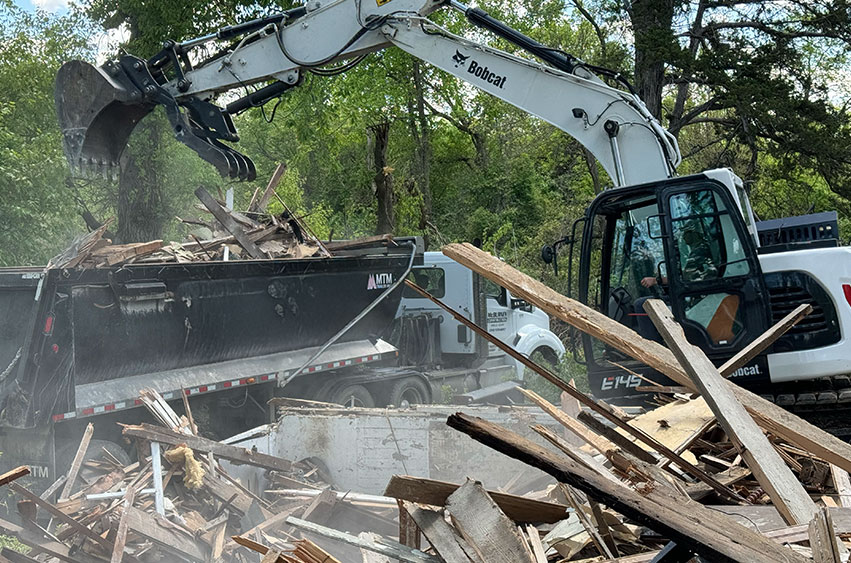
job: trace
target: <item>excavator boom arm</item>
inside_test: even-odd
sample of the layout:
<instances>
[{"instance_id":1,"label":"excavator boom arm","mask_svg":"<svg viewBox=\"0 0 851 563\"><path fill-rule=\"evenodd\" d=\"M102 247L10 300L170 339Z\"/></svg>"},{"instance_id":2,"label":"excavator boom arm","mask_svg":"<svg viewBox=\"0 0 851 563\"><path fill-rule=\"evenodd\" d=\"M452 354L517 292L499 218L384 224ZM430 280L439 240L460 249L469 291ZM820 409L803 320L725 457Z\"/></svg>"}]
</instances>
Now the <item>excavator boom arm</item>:
<instances>
[{"instance_id":1,"label":"excavator boom arm","mask_svg":"<svg viewBox=\"0 0 851 563\"><path fill-rule=\"evenodd\" d=\"M67 157L73 168L106 171L115 167L134 125L157 105L164 106L176 136L226 176L252 180L255 174L251 160L223 142L239 140L231 115L261 104L298 85L306 71L322 75L343 71L369 53L395 46L563 130L587 148L603 166L618 187L672 177L681 158L675 139L657 122L634 93L607 85L595 74L598 70L560 51L548 48L474 8L441 0L395 0L372 2L338 0L320 7L316 3L276 16L226 28L216 33L183 43L167 42L164 51L147 61L128 55L97 68L78 60L65 64L57 75L56 102ZM546 62L541 64L453 35L425 17L445 5L461 10L473 24L486 28ZM241 35L241 40L227 51L193 66L187 53L202 44ZM210 102L214 95L268 82L272 83L222 108Z\"/></svg>"}]
</instances>

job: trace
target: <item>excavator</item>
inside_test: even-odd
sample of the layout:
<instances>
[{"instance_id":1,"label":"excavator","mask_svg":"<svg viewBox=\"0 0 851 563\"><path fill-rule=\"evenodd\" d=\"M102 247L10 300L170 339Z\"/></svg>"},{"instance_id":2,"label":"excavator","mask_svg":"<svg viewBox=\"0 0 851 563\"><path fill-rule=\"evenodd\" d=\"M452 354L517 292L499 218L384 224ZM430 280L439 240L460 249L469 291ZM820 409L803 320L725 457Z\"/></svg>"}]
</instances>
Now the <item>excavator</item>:
<instances>
[{"instance_id":1,"label":"excavator","mask_svg":"<svg viewBox=\"0 0 851 563\"><path fill-rule=\"evenodd\" d=\"M228 178L251 181L257 175L252 160L229 145L239 139L232 116L277 98L299 85L307 73L324 76L346 72L372 53L394 46L561 129L587 148L609 175L613 186L600 194L573 227L572 234L544 248L543 259L556 263L560 246L570 246L569 275L572 283L574 250L579 254L577 298L652 339L640 304L650 296L665 299L690 340L720 365L801 303L812 304L812 312L764 353L732 374L734 380L790 408L804 410L851 403L851 341L851 253L839 244L835 213L757 223L743 180L726 167L678 178L676 171L682 157L676 140L649 111L623 76L542 44L478 9L453 0L311 0L302 6L180 42L167 40L158 54L146 60L128 54L97 67L81 60L64 63L57 76L55 101L66 155L73 170L85 174L113 175L133 127L157 106L163 107L176 137ZM648 398L637 389L645 378L665 384L665 377L584 335L577 359L586 363L593 394L619 403ZM472 24L517 47L525 58L455 35L428 17L438 10L457 10Z\"/></svg>"}]
</instances>

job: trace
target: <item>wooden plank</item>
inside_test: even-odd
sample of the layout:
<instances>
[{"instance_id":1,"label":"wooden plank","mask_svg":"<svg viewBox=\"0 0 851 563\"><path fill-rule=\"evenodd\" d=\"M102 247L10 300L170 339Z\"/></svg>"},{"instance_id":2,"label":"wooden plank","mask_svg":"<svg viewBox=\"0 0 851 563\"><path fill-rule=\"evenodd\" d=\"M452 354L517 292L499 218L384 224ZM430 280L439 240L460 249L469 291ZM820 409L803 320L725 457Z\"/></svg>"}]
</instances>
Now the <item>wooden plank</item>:
<instances>
[{"instance_id":1,"label":"wooden plank","mask_svg":"<svg viewBox=\"0 0 851 563\"><path fill-rule=\"evenodd\" d=\"M6 472L0 475L0 487L20 478L30 474L30 470L28 466L20 466L16 468Z\"/></svg>"},{"instance_id":2,"label":"wooden plank","mask_svg":"<svg viewBox=\"0 0 851 563\"><path fill-rule=\"evenodd\" d=\"M152 470L152 476L155 493L155 509L157 513L163 516L165 515L163 482L162 473L161 446L159 442L155 441L150 441L150 447Z\"/></svg>"},{"instance_id":3,"label":"wooden plank","mask_svg":"<svg viewBox=\"0 0 851 563\"><path fill-rule=\"evenodd\" d=\"M702 398L689 401L675 401L662 406L640 415L631 420L630 424L642 430L651 435L661 443L678 453L689 462L697 463L695 456L686 450L685 445L699 436L699 431L716 420L710 408ZM668 464L660 461L660 466L664 467Z\"/></svg>"},{"instance_id":4,"label":"wooden plank","mask_svg":"<svg viewBox=\"0 0 851 563\"><path fill-rule=\"evenodd\" d=\"M810 522L819 510L801 484L754 421L733 394L716 368L702 351L688 342L681 328L664 302L660 300L648 300L644 307L659 332L696 385L718 421L759 483L769 496L787 523L791 525Z\"/></svg>"},{"instance_id":5,"label":"wooden plank","mask_svg":"<svg viewBox=\"0 0 851 563\"><path fill-rule=\"evenodd\" d=\"M813 556L814 563L842 563L839 545L834 530L833 524L827 508L822 507L815 515L809 524L808 529L809 541Z\"/></svg>"},{"instance_id":6,"label":"wooden plank","mask_svg":"<svg viewBox=\"0 0 851 563\"><path fill-rule=\"evenodd\" d=\"M242 463L264 468L286 472L290 471L292 465L290 461L237 446L232 446L197 436L182 434L169 429L163 428L148 424L139 425L124 425L123 435L146 439L172 445L186 444L192 450L212 453L216 456L238 463Z\"/></svg>"},{"instance_id":7,"label":"wooden plank","mask_svg":"<svg viewBox=\"0 0 851 563\"><path fill-rule=\"evenodd\" d=\"M116 535L110 563L121 563L124 554L124 550L126 542L128 529L128 520L127 515L128 509L132 506L135 499L135 489L129 486L123 499L122 508L122 513Z\"/></svg>"},{"instance_id":8,"label":"wooden plank","mask_svg":"<svg viewBox=\"0 0 851 563\"><path fill-rule=\"evenodd\" d=\"M279 184L283 176L287 169L287 165L284 163L279 163L273 173L262 196L260 198L255 207L249 206L249 210L257 212L264 212L276 188Z\"/></svg>"},{"instance_id":9,"label":"wooden plank","mask_svg":"<svg viewBox=\"0 0 851 563\"><path fill-rule=\"evenodd\" d=\"M569 394L573 396L583 404L671 460L681 468L711 487L722 496L737 502L744 502L744 498L732 489L720 483L705 471L685 460L678 454L645 432L633 426L614 408L597 401L565 383L558 377L474 323L458 312L432 296L407 279L405 284L423 296L431 300L449 313L458 321L517 361Z\"/></svg>"},{"instance_id":10,"label":"wooden plank","mask_svg":"<svg viewBox=\"0 0 851 563\"><path fill-rule=\"evenodd\" d=\"M443 512L422 507L408 501L402 501L405 509L416 523L436 553L447 563L470 563L471 559L467 554L473 550L468 546L464 547L465 542L452 528L445 520ZM477 563L482 563L480 559L476 558Z\"/></svg>"},{"instance_id":11,"label":"wooden plank","mask_svg":"<svg viewBox=\"0 0 851 563\"><path fill-rule=\"evenodd\" d=\"M574 433L575 435L592 446L601 454L606 456L608 451L617 449L617 446L607 439L599 435L593 431L576 419L569 416L564 413L548 401L534 392L530 390L519 388L520 392L567 429Z\"/></svg>"},{"instance_id":12,"label":"wooden plank","mask_svg":"<svg viewBox=\"0 0 851 563\"><path fill-rule=\"evenodd\" d=\"M100 563L102 560L81 551L72 553L70 548L62 543L44 538L39 534L24 528L17 524L0 519L0 531L6 534L14 537L22 543L33 548L36 552L43 553L69 563Z\"/></svg>"},{"instance_id":13,"label":"wooden plank","mask_svg":"<svg viewBox=\"0 0 851 563\"><path fill-rule=\"evenodd\" d=\"M840 468L835 465L831 464L830 467L835 490L838 497L838 501L839 505L846 508L851 507L851 479L848 472Z\"/></svg>"},{"instance_id":14,"label":"wooden plank","mask_svg":"<svg viewBox=\"0 0 851 563\"><path fill-rule=\"evenodd\" d=\"M384 539L379 542L367 540L323 526L292 517L286 518L286 523L302 530L326 537L391 557L407 563L440 563L439 559L418 550L414 550L396 542Z\"/></svg>"},{"instance_id":15,"label":"wooden plank","mask_svg":"<svg viewBox=\"0 0 851 563\"><path fill-rule=\"evenodd\" d=\"M94 428L92 423L88 423L85 430L70 468L67 474L68 476L58 500L67 500L70 496L75 484L92 436Z\"/></svg>"},{"instance_id":16,"label":"wooden plank","mask_svg":"<svg viewBox=\"0 0 851 563\"><path fill-rule=\"evenodd\" d=\"M443 507L451 494L458 489L459 485L446 482L417 477L394 475L390 480L384 492L385 496L422 504ZM504 513L515 522L528 523L556 523L566 518L568 506L561 504L541 501L510 494L493 491L487 491Z\"/></svg>"},{"instance_id":17,"label":"wooden plank","mask_svg":"<svg viewBox=\"0 0 851 563\"><path fill-rule=\"evenodd\" d=\"M595 458L568 443L562 438L554 433L549 429L541 425L532 425L530 428L536 432L551 443L563 453L578 463L583 464L589 468L594 470L602 476L617 484L622 484L620 480L601 462Z\"/></svg>"},{"instance_id":18,"label":"wooden plank","mask_svg":"<svg viewBox=\"0 0 851 563\"><path fill-rule=\"evenodd\" d=\"M202 186L195 190L195 194L203 204L216 218L222 225L237 241L249 254L253 258L258 259L262 259L266 257L258 247L249 239L244 230L230 214L227 210L220 205Z\"/></svg>"},{"instance_id":19,"label":"wooden plank","mask_svg":"<svg viewBox=\"0 0 851 563\"><path fill-rule=\"evenodd\" d=\"M723 377L728 377L737 370L745 365L765 350L797 323L812 312L812 306L805 303L800 305L740 351L717 369Z\"/></svg>"},{"instance_id":20,"label":"wooden plank","mask_svg":"<svg viewBox=\"0 0 851 563\"><path fill-rule=\"evenodd\" d=\"M409 547L416 549L420 549L422 535L420 529L415 521L411 517L405 508L403 501L397 499L399 532L398 539L400 543Z\"/></svg>"},{"instance_id":21,"label":"wooden plank","mask_svg":"<svg viewBox=\"0 0 851 563\"><path fill-rule=\"evenodd\" d=\"M529 562L527 550L524 546L524 541L513 522L502 512L480 483L468 479L465 483L448 497L446 507L454 525L464 539L489 563L512 563Z\"/></svg>"},{"instance_id":22,"label":"wooden plank","mask_svg":"<svg viewBox=\"0 0 851 563\"><path fill-rule=\"evenodd\" d=\"M598 339L627 355L642 362L669 377L677 383L695 391L696 387L670 351L659 343L643 338L634 331L580 302L570 299L475 247L466 243L446 245L443 249L443 253L476 272L507 288L516 296L536 306L545 312ZM729 381L730 387L737 398L757 420L762 428L815 455L846 470L851 472L851 445L808 423L799 417Z\"/></svg>"},{"instance_id":23,"label":"wooden plank","mask_svg":"<svg viewBox=\"0 0 851 563\"><path fill-rule=\"evenodd\" d=\"M167 552L199 561L205 561L206 553L196 542L177 530L170 522L156 514L149 514L137 508L130 506L124 511L128 524L128 530L155 543Z\"/></svg>"},{"instance_id":24,"label":"wooden plank","mask_svg":"<svg viewBox=\"0 0 851 563\"><path fill-rule=\"evenodd\" d=\"M626 437L626 435L620 432L615 428L607 425L595 417L590 412L584 411L579 414L579 420L586 426L594 432L609 440L619 448L628 453L645 462L654 464L658 461L657 457L650 453L650 452Z\"/></svg>"},{"instance_id":25,"label":"wooden plank","mask_svg":"<svg viewBox=\"0 0 851 563\"><path fill-rule=\"evenodd\" d=\"M37 560L19 552L10 549L6 547L2 547L0 550L0 563L39 563Z\"/></svg>"},{"instance_id":26,"label":"wooden plank","mask_svg":"<svg viewBox=\"0 0 851 563\"><path fill-rule=\"evenodd\" d=\"M712 561L747 561L752 563L784 561L804 563L805 558L782 546L739 524L727 516L693 502L684 511L682 501L666 492L662 487L645 487L640 494L630 489L615 485L592 470L554 453L517 434L490 422L459 413L448 417L447 424L480 442L505 454L542 470L558 480L584 492L603 504L677 542L689 547Z\"/></svg>"},{"instance_id":27,"label":"wooden plank","mask_svg":"<svg viewBox=\"0 0 851 563\"><path fill-rule=\"evenodd\" d=\"M13 482L9 484L10 488L16 493L22 496L27 500L32 502L49 513L53 517L58 521L67 525L76 532L81 534L99 545L108 553L113 553L113 543L107 540L91 529L64 513L48 502L43 500L37 495L31 492L27 489Z\"/></svg>"}]
</instances>

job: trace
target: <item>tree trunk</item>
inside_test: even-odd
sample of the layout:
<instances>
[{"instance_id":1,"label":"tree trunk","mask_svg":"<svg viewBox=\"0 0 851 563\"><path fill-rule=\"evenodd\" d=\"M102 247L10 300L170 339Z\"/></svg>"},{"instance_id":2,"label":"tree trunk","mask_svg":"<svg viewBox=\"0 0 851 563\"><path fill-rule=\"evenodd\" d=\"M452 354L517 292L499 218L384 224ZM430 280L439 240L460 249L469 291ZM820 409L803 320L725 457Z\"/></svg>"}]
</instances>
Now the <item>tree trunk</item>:
<instances>
[{"instance_id":1,"label":"tree trunk","mask_svg":"<svg viewBox=\"0 0 851 563\"><path fill-rule=\"evenodd\" d=\"M425 104L423 83L419 61L413 60L414 87L416 110L416 126L412 128L417 140L416 154L417 166L417 185L422 198L421 214L419 228L424 230L431 221L432 207L432 195L430 185L430 163L431 153L429 125L425 111Z\"/></svg>"},{"instance_id":2,"label":"tree trunk","mask_svg":"<svg viewBox=\"0 0 851 563\"><path fill-rule=\"evenodd\" d=\"M390 121L385 121L369 127L373 138L372 149L375 174L373 178L373 189L377 202L377 221L376 230L377 234L393 233L395 224L395 198L393 188L392 168L388 166L386 158L390 127Z\"/></svg>"},{"instance_id":3,"label":"tree trunk","mask_svg":"<svg viewBox=\"0 0 851 563\"><path fill-rule=\"evenodd\" d=\"M662 118L662 97L665 78L665 67L664 62L671 54L672 49L676 47L672 29L674 10L677 0L633 0L629 12L635 39L635 85L639 95L651 113L658 119Z\"/></svg>"},{"instance_id":4,"label":"tree trunk","mask_svg":"<svg viewBox=\"0 0 851 563\"><path fill-rule=\"evenodd\" d=\"M141 158L146 164L142 170L137 162L137 155L127 154L123 159L119 181L117 211L118 224L116 235L116 243L144 242L161 238L165 215L162 192L162 182L158 172L159 163L153 158ZM141 124L148 129L149 139L147 150L154 151L158 144L160 136L159 127L155 124Z\"/></svg>"}]
</instances>

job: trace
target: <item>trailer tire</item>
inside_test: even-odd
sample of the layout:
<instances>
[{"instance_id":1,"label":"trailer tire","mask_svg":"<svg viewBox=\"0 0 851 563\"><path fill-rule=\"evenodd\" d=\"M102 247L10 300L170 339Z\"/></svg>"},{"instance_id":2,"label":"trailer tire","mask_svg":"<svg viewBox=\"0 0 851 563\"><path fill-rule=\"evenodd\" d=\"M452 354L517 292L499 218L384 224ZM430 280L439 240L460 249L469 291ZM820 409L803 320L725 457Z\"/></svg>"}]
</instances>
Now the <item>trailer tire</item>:
<instances>
[{"instance_id":1,"label":"trailer tire","mask_svg":"<svg viewBox=\"0 0 851 563\"><path fill-rule=\"evenodd\" d=\"M388 404L400 407L407 405L420 404L427 404L431 402L431 392L426 383L421 379L417 377L408 377L394 382L390 391Z\"/></svg>"},{"instance_id":2,"label":"trailer tire","mask_svg":"<svg viewBox=\"0 0 851 563\"><path fill-rule=\"evenodd\" d=\"M332 394L330 401L348 407L350 406L364 408L374 408L376 403L373 396L365 386L356 384L344 386Z\"/></svg>"},{"instance_id":3,"label":"trailer tire","mask_svg":"<svg viewBox=\"0 0 851 563\"><path fill-rule=\"evenodd\" d=\"M104 448L125 467L131 464L131 460L129 454L121 446L114 442L108 440L92 439L89 444L83 459L83 462L102 458ZM57 459L57 471L59 475L67 473L73 461L75 455L78 448L78 444L67 444L58 451L56 455ZM72 492L76 492L85 485L84 479L78 479ZM80 470L79 476L85 476L87 471L91 471L83 465Z\"/></svg>"}]
</instances>

